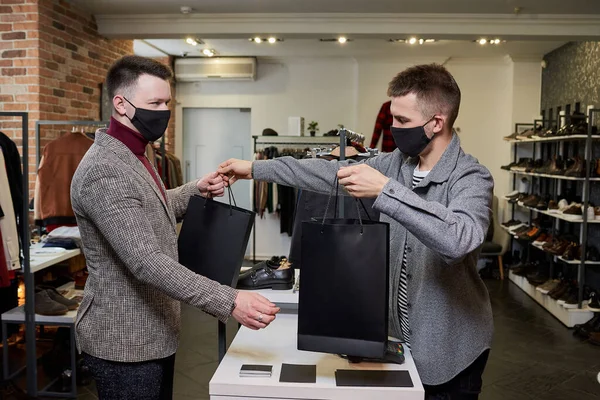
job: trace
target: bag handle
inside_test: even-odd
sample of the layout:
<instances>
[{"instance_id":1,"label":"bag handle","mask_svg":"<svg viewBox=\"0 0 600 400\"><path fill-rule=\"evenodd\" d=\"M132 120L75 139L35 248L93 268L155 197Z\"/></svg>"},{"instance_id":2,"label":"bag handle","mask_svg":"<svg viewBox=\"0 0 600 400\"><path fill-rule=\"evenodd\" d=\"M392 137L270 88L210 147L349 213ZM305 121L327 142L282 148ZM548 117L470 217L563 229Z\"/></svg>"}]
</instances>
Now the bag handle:
<instances>
[{"instance_id":1,"label":"bag handle","mask_svg":"<svg viewBox=\"0 0 600 400\"><path fill-rule=\"evenodd\" d=\"M334 218L337 214L337 202L339 195L339 181L336 173L328 199L325 211L322 222L322 226L321 233L323 233L324 225L326 217L328 213L329 208L332 196L333 196L333 191L336 190L336 194L335 201L336 209L334 212ZM365 207L361 199L355 197L355 203L357 210L358 219L361 226L361 235L363 234L364 228L361 217L360 213L360 209L358 205L360 201L360 203L368 216L369 220L372 220Z\"/></svg>"},{"instance_id":2,"label":"bag handle","mask_svg":"<svg viewBox=\"0 0 600 400\"><path fill-rule=\"evenodd\" d=\"M226 185L228 192L229 203L230 215L231 216L233 215L233 211L232 202L233 200L233 206L237 207L237 204L234 197L233 192L230 186L231 185ZM212 196L210 192L209 192L205 198L204 208L205 207L206 207L208 200L208 199L212 199Z\"/></svg>"}]
</instances>

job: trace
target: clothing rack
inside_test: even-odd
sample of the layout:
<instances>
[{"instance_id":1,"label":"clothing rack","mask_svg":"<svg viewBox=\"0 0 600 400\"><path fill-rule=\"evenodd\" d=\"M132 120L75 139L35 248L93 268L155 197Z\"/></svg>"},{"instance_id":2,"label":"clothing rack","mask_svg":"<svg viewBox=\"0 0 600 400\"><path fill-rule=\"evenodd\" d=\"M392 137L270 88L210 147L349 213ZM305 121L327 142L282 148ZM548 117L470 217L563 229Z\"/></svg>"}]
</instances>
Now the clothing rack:
<instances>
[{"instance_id":1,"label":"clothing rack","mask_svg":"<svg viewBox=\"0 0 600 400\"><path fill-rule=\"evenodd\" d=\"M343 146L340 150L340 160L343 160L345 155L345 134L340 130L340 136L324 136L320 137L300 136L253 136L253 152L255 153L258 146L280 145L293 146L309 146L338 145ZM256 226L254 226L253 233L252 258L254 264L256 262ZM256 209L256 200L254 192L254 186L252 186L252 199L253 209ZM340 210L342 217L343 215L343 206Z\"/></svg>"},{"instance_id":2,"label":"clothing rack","mask_svg":"<svg viewBox=\"0 0 600 400\"><path fill-rule=\"evenodd\" d=\"M24 200L20 218L22 233L22 238L26 241L22 245L23 259L22 266L24 275L25 293L25 308L26 346L26 364L31 367L27 369L27 394L34 397L37 395L37 368L30 366L36 366L37 362L36 349L36 333L34 304L35 300L34 277L30 267L30 253L29 248L30 236L28 220L29 210L29 201ZM23 194L28 196L29 190L29 179L28 172L29 167L28 158L29 153L28 144L28 125L29 117L27 112L0 112L0 117L16 117L21 118L22 128L22 142ZM3 351L9 351L6 347Z\"/></svg>"}]
</instances>

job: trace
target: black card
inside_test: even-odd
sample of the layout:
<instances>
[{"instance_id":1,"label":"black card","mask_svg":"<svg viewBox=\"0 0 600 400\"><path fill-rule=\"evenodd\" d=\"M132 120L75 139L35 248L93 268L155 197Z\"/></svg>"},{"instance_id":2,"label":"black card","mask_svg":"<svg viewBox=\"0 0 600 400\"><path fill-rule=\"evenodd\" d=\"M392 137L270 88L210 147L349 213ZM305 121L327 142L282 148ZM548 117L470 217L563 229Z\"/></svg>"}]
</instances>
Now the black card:
<instances>
[{"instance_id":1,"label":"black card","mask_svg":"<svg viewBox=\"0 0 600 400\"><path fill-rule=\"evenodd\" d=\"M372 387L414 387L412 380L408 371L367 370L335 370L336 386Z\"/></svg>"},{"instance_id":2,"label":"black card","mask_svg":"<svg viewBox=\"0 0 600 400\"><path fill-rule=\"evenodd\" d=\"M279 382L298 383L316 383L316 365L306 365L286 364L282 364L282 368Z\"/></svg>"},{"instance_id":3,"label":"black card","mask_svg":"<svg viewBox=\"0 0 600 400\"><path fill-rule=\"evenodd\" d=\"M246 372L264 372L269 373L273 370L271 365L261 365L245 364L241 366L241 371Z\"/></svg>"}]
</instances>

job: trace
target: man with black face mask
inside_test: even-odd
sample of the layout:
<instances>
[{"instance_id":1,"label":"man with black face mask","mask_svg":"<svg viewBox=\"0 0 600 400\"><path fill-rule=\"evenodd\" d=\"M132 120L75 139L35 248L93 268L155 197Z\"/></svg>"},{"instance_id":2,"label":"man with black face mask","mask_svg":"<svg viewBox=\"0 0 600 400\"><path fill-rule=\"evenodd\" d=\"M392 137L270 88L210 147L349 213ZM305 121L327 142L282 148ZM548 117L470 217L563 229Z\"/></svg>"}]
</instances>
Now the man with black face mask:
<instances>
[{"instance_id":1,"label":"man with black face mask","mask_svg":"<svg viewBox=\"0 0 600 400\"><path fill-rule=\"evenodd\" d=\"M124 399L162 400L172 398L175 353L177 349L180 326L180 301L195 306L224 322L231 316L243 325L255 330L264 328L273 321L279 309L263 297L255 293L240 292L194 273L178 263L176 221L185 213L190 197L196 194L218 196L224 195L224 182L216 172L172 190L166 190L154 168L145 156L145 146L163 136L170 118L168 104L171 100L169 79L173 76L169 68L154 60L136 56L127 56L117 61L109 70L106 82L113 109L109 128L97 130L94 143L81 162L72 180L71 198L80 231L89 274L75 324L78 349L84 353L84 360L95 379L100 399Z\"/></svg>"},{"instance_id":2,"label":"man with black face mask","mask_svg":"<svg viewBox=\"0 0 600 400\"><path fill-rule=\"evenodd\" d=\"M391 82L388 89L394 121L391 131L398 149L360 163L328 161L318 159L298 160L288 157L267 161L228 160L217 169L230 184L239 179L258 179L323 193L328 193L337 174L340 183L351 196L362 198L376 198L373 208L381 213L381 220L390 224L390 279L389 316L391 335L402 339L411 350L428 399L476 399L481 390L483 373L491 344L493 329L492 313L488 292L477 271L476 264L490 221L494 181L489 171L461 149L459 138L453 129L460 105L460 89L451 75L442 65L417 65L400 73Z\"/></svg>"}]
</instances>

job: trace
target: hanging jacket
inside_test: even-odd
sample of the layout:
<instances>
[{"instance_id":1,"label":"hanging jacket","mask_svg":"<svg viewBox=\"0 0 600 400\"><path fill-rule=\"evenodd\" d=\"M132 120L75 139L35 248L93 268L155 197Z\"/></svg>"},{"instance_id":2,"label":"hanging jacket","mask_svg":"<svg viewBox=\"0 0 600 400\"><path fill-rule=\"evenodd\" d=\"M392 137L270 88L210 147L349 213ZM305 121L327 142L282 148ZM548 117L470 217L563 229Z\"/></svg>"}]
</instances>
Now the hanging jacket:
<instances>
[{"instance_id":1,"label":"hanging jacket","mask_svg":"<svg viewBox=\"0 0 600 400\"><path fill-rule=\"evenodd\" d=\"M20 262L19 257L20 253L16 219L12 199L4 156L4 152L0 150L0 188L7 188L10 190L0 190L0 207L4 215L0 220L0 229L2 233L3 245L7 252L5 255L8 270L20 269Z\"/></svg>"},{"instance_id":2,"label":"hanging jacket","mask_svg":"<svg viewBox=\"0 0 600 400\"><path fill-rule=\"evenodd\" d=\"M43 156L39 166L34 199L35 219L42 221L44 225L52 224L65 225L77 223L73 212L70 197L70 187L73 176L82 158L94 142L84 135L77 133L68 133L46 145L43 151Z\"/></svg>"}]
</instances>

